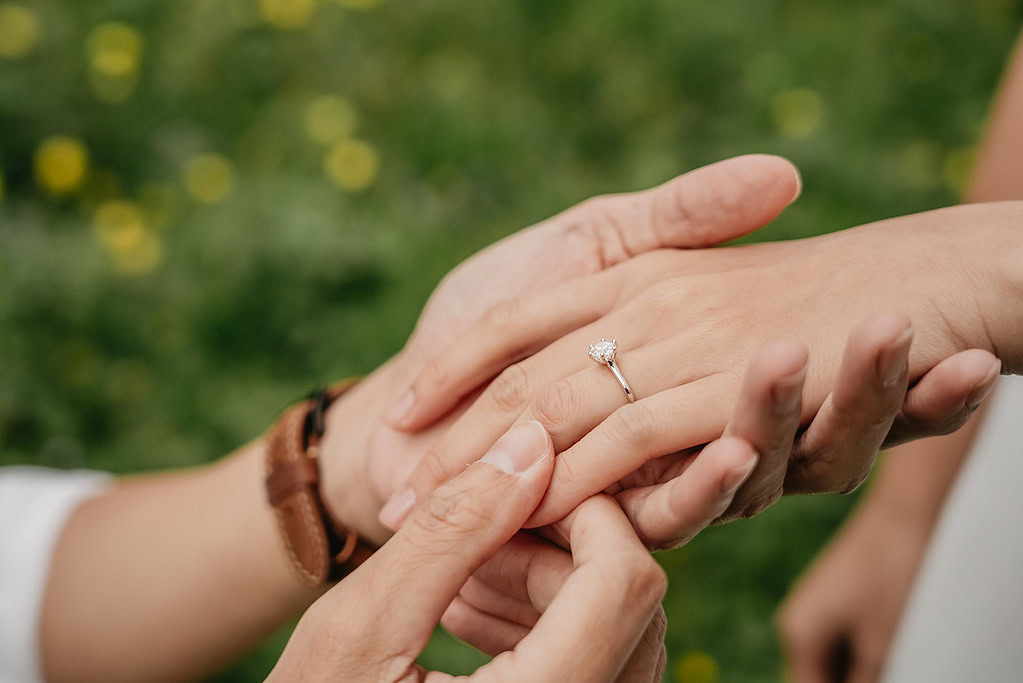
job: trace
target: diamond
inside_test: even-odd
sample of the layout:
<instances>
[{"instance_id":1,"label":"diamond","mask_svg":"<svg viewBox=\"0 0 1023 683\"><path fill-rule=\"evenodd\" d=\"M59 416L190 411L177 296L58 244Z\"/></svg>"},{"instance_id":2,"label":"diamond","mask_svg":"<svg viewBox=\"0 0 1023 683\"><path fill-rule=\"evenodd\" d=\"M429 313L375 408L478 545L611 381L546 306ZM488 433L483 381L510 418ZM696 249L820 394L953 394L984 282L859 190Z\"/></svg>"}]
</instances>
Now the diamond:
<instances>
[{"instance_id":1,"label":"diamond","mask_svg":"<svg viewBox=\"0 0 1023 683\"><path fill-rule=\"evenodd\" d=\"M598 343L590 345L589 350L589 357L599 363L605 364L615 359L616 349L616 340L613 339L609 341L602 338Z\"/></svg>"}]
</instances>

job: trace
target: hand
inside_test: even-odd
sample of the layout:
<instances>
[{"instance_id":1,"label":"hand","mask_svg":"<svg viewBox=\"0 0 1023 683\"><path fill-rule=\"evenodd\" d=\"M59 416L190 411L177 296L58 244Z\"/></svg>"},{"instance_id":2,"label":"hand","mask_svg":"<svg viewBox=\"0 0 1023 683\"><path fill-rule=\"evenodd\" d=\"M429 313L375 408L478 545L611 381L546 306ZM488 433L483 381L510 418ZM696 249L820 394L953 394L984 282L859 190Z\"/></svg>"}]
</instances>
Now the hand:
<instances>
[{"instance_id":1,"label":"hand","mask_svg":"<svg viewBox=\"0 0 1023 683\"><path fill-rule=\"evenodd\" d=\"M551 442L541 427L533 422L514 429L476 464L441 488L377 554L322 597L302 617L269 680L433 681L451 678L443 674L426 672L414 662L440 618L468 577L514 535L542 497L554 466ZM663 646L637 648L647 631L663 632L663 624L655 619L667 583L663 572L641 544L619 508L609 497L595 497L582 504L563 522L572 551L572 569L552 594L533 605L541 614L528 633L515 643L513 654L495 659L477 672L480 678L531 681L659 681L664 665Z\"/></svg>"},{"instance_id":2,"label":"hand","mask_svg":"<svg viewBox=\"0 0 1023 683\"><path fill-rule=\"evenodd\" d=\"M869 499L849 521L790 594L779 613L779 625L794 683L826 683L837 680L853 683L870 683L880 678L894 634L927 545L931 526L882 508Z\"/></svg>"},{"instance_id":3,"label":"hand","mask_svg":"<svg viewBox=\"0 0 1023 683\"><path fill-rule=\"evenodd\" d=\"M607 271L560 286L546 295L521 299L513 314L482 322L434 360L411 384L414 400L394 425L411 431L446 411L452 402L510 364L431 450L410 481L419 497L484 450L515 420L538 420L551 432L559 457L552 487L530 525L550 523L593 492L618 483L649 461L694 447L721 434L738 387L738 374L754 347L792 333L808 345L814 364L809 370L800 424L813 420L787 460L764 458L724 517L754 514L785 492L851 491L868 473L877 449L864 447L885 427L874 445L948 431L962 425L997 374L994 340L1019 339L1018 320L998 316L1015 283L990 278L990 252L1005 242L1016 216L1003 205L957 208L902 218L815 239L708 251L662 250L638 257ZM620 364L641 401L623 407L622 391L609 372L586 358L585 348L600 337L618 337ZM837 361L851 322L881 308L905 311L920 332L905 373L900 366L912 336L910 325L875 319L851 341L842 364ZM601 312L595 321L578 328L569 312L581 304ZM968 226L991 226L983 238L956 239ZM891 409L891 397L901 396L907 381L916 382L899 408ZM522 350L547 345L541 352L515 364Z\"/></svg>"},{"instance_id":4,"label":"hand","mask_svg":"<svg viewBox=\"0 0 1023 683\"><path fill-rule=\"evenodd\" d=\"M652 190L592 199L549 220L492 245L453 270L433 293L405 350L332 407L322 451L323 493L330 515L359 531L364 537L381 542L391 533L377 523L377 513L383 501L391 496L459 411L431 428L414 435L400 433L383 423L382 412L398 387L408 384L431 356L465 334L486 313L495 322L523 295L539 296L564 283L590 276L640 253L662 247L702 247L743 235L772 220L799 192L799 178L791 164L776 157L755 155L740 157L693 171Z\"/></svg>"}]
</instances>

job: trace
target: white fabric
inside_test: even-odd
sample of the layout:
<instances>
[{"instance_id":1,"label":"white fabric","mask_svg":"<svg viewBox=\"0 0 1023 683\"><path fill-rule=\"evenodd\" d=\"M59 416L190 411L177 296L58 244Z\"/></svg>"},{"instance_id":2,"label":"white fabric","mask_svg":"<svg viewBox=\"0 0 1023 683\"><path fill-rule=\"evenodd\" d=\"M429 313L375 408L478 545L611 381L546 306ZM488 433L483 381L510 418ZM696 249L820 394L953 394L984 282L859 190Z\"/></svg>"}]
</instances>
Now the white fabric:
<instances>
[{"instance_id":1,"label":"white fabric","mask_svg":"<svg viewBox=\"0 0 1023 683\"><path fill-rule=\"evenodd\" d=\"M885 678L890 683L998 682L1023 681L1023 377L1002 378L985 424L946 505L895 640Z\"/></svg>"},{"instance_id":2,"label":"white fabric","mask_svg":"<svg viewBox=\"0 0 1023 683\"><path fill-rule=\"evenodd\" d=\"M0 680L4 683L27 683L41 680L39 656L39 617L52 554L60 533L71 513L82 501L103 491L110 485L109 475L89 471L65 471L20 466L0 468Z\"/></svg>"}]
</instances>

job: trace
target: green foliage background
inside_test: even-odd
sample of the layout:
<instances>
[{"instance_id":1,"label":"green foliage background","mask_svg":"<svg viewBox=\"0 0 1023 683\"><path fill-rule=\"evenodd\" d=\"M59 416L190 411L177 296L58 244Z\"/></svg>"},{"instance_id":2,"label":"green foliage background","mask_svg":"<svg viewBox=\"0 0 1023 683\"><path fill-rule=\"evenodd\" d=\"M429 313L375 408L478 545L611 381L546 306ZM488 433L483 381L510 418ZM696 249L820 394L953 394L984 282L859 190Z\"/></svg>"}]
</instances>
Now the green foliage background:
<instances>
[{"instance_id":1,"label":"green foliage background","mask_svg":"<svg viewBox=\"0 0 1023 683\"><path fill-rule=\"evenodd\" d=\"M1001 69L1023 17L1018 0L714 0L587 0L301 1L295 28L281 29L271 0L18 0L37 23L32 47L0 64L0 461L132 472L209 462L259 433L285 405L320 381L369 371L400 348L428 294L444 272L485 244L595 194L646 187L705 163L750 150L786 154L803 169L805 187L799 203L758 235L758 240L800 237L955 202ZM669 572L669 678L692 681L775 681L782 673L771 614L789 585L846 512L850 499L829 497L786 500L754 521L709 530L685 549L661 556ZM325 94L346 98L358 116L353 134L373 147L380 165L367 189L346 192L324 173L325 148L304 134L303 119L310 101ZM134 27L143 42L125 94L104 97L85 45L94 27L113 20ZM137 202L158 258L126 273L93 221L97 206L116 199ZM53 135L71 136L87 148L91 168L75 190L54 197L33 169L40 143ZM215 152L230 165L230 190L211 204L195 200L181 178L191 158ZM482 658L439 634L423 661L453 672L466 672ZM285 632L220 677L256 680L270 667L286 636Z\"/></svg>"}]
</instances>

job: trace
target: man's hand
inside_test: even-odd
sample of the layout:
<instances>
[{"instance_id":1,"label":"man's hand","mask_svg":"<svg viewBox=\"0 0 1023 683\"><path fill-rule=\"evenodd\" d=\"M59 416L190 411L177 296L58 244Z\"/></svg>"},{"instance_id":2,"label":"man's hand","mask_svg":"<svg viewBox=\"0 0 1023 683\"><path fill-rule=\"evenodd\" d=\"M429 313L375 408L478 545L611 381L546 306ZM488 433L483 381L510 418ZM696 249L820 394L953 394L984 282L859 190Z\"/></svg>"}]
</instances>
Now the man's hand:
<instances>
[{"instance_id":1,"label":"man's hand","mask_svg":"<svg viewBox=\"0 0 1023 683\"><path fill-rule=\"evenodd\" d=\"M318 600L301 619L269 680L448 681L446 674L425 672L415 661L441 617L470 575L509 541L542 497L553 469L553 452L549 438L539 424L527 423L512 430L477 463L437 491L400 532L360 568ZM478 678L559 683L563 681L659 681L664 668L663 621L655 618L667 583L663 571L646 551L618 506L609 497L595 497L584 503L562 523L571 549L571 570L550 573L530 604L540 615L525 635L514 641L513 650L478 670ZM658 646L652 649L644 634L652 630Z\"/></svg>"},{"instance_id":2,"label":"man's hand","mask_svg":"<svg viewBox=\"0 0 1023 683\"><path fill-rule=\"evenodd\" d=\"M493 323L514 319L517 303L527 296L541 297L558 286L601 272L644 252L664 247L692 248L708 246L744 235L769 222L799 194L800 180L792 164L777 157L751 154L701 168L647 191L593 198L555 217L494 244L451 271L431 297L407 345L398 356L355 388L331 409L323 449L323 497L333 517L355 528L365 537L382 542L390 533L375 520L381 504L399 488L425 453L464 407L458 407L444 420L412 436L395 430L383 422L382 415L396 391L409 384L434 354L464 336L481 317ZM568 316L580 325L595 312L583 305ZM523 348L518 351L524 355L535 349Z\"/></svg>"}]
</instances>

